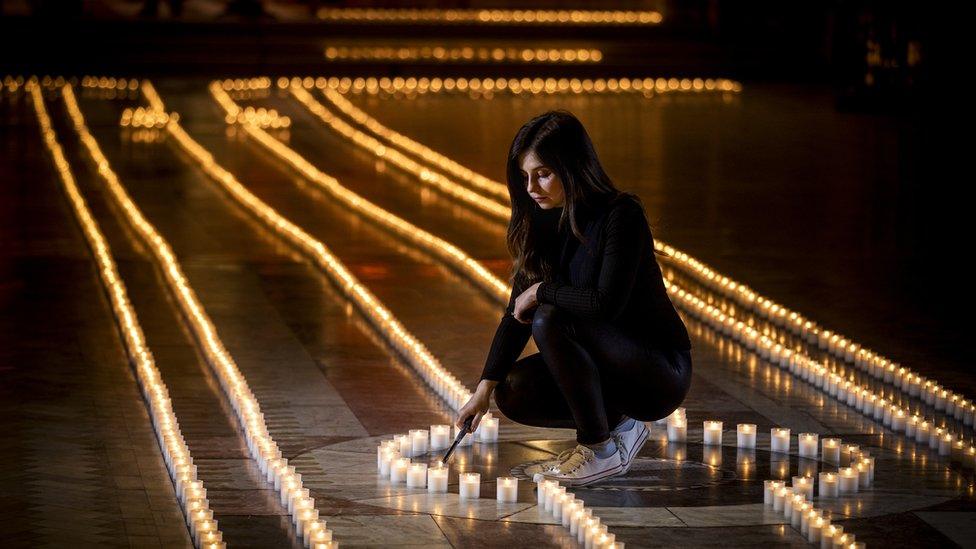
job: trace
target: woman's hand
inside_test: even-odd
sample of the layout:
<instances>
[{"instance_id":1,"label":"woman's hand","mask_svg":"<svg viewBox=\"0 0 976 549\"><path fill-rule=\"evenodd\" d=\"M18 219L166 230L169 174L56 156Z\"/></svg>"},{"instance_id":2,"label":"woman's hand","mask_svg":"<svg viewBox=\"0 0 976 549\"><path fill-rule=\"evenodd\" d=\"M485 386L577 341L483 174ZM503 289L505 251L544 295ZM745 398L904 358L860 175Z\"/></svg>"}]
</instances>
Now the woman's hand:
<instances>
[{"instance_id":1,"label":"woman's hand","mask_svg":"<svg viewBox=\"0 0 976 549\"><path fill-rule=\"evenodd\" d=\"M541 283L541 281L532 285L524 291L521 295L517 297L514 306L513 316L520 322L524 324L528 324L532 321L531 317L528 313L538 305L537 294L537 290Z\"/></svg>"},{"instance_id":2,"label":"woman's hand","mask_svg":"<svg viewBox=\"0 0 976 549\"><path fill-rule=\"evenodd\" d=\"M481 381L472 396L464 406L459 410L458 415L455 421L455 426L459 429L463 426L466 419L471 416L475 416L471 426L471 432L475 431L480 423L482 416L488 411L490 403L490 396L497 382L485 379Z\"/></svg>"}]
</instances>

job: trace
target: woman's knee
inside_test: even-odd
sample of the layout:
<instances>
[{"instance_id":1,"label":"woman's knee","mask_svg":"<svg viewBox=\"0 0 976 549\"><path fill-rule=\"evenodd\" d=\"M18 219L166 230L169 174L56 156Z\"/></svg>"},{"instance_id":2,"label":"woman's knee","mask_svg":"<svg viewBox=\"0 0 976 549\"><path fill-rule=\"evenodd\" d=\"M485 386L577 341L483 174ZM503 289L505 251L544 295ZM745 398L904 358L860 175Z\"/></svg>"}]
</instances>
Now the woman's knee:
<instances>
[{"instance_id":1,"label":"woman's knee","mask_svg":"<svg viewBox=\"0 0 976 549\"><path fill-rule=\"evenodd\" d=\"M532 333L537 345L545 345L547 341L551 341L553 337L563 333L569 320L566 313L553 305L545 303L539 305L534 313L532 323Z\"/></svg>"}]
</instances>

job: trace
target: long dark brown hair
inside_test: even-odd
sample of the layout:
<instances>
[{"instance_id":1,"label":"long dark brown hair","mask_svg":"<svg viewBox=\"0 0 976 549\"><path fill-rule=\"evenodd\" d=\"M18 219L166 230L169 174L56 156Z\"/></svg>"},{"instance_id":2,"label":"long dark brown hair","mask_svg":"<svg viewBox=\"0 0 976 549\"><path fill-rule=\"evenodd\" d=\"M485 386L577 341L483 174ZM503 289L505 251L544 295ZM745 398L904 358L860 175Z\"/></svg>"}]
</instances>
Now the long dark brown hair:
<instances>
[{"instance_id":1,"label":"long dark brown hair","mask_svg":"<svg viewBox=\"0 0 976 549\"><path fill-rule=\"evenodd\" d=\"M507 181L512 210L507 235L508 249L513 258L512 280L521 272L529 281L552 280L554 266L546 262L544 246L553 235L543 233L541 209L528 193L520 165L524 155L532 150L542 163L557 175L563 187L565 199L556 230L561 230L568 223L573 234L584 245L588 245L581 233L582 216L623 196L630 196L643 206L636 194L617 190L600 162L592 142L582 123L571 113L565 110L552 110L535 117L521 127L511 145L507 161Z\"/></svg>"}]
</instances>

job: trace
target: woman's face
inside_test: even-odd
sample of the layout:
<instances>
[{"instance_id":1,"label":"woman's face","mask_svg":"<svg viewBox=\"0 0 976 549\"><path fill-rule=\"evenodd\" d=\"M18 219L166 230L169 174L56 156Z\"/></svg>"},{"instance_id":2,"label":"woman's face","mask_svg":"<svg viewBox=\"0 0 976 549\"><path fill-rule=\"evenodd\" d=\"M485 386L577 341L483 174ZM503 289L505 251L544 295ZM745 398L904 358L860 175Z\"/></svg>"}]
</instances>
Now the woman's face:
<instances>
[{"instance_id":1,"label":"woman's face","mask_svg":"<svg viewBox=\"0 0 976 549\"><path fill-rule=\"evenodd\" d=\"M521 163L521 172L527 191L532 199L543 209L549 209L564 206L564 192L562 183L554 171L545 165L539 160L534 151L531 150L524 154Z\"/></svg>"}]
</instances>

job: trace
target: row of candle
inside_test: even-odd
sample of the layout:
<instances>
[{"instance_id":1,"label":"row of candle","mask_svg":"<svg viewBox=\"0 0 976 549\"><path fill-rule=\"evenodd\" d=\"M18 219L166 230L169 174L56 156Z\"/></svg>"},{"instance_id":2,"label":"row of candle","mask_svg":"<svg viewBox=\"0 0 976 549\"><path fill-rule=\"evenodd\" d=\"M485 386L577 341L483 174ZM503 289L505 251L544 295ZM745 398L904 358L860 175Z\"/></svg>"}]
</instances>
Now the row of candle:
<instances>
[{"instance_id":1,"label":"row of candle","mask_svg":"<svg viewBox=\"0 0 976 549\"><path fill-rule=\"evenodd\" d=\"M341 93L399 96L411 97L416 94L422 95L430 93L465 93L475 97L491 98L497 93L540 95L621 94L634 94L649 98L659 94L687 92L716 92L724 94L741 92L743 86L738 82L726 79L700 78L626 78L550 78L458 77L329 77L296 77L279 77L276 82L279 88L284 89L290 86L336 90Z\"/></svg>"},{"instance_id":2,"label":"row of candle","mask_svg":"<svg viewBox=\"0 0 976 549\"><path fill-rule=\"evenodd\" d=\"M976 447L952 444L960 437L941 427L934 427L932 421L914 416L908 419L903 408L889 404L886 400L864 387L845 380L837 374L828 372L824 366L800 352L795 352L780 345L751 327L742 325L741 321L731 328L731 319L712 306L669 281L665 281L676 305L718 332L728 335L748 349L777 366L786 370L844 404L854 408L869 418L877 421L890 429L918 442L927 444L937 451L941 449L942 455L959 460L964 466L973 467L976 459Z\"/></svg>"},{"instance_id":3,"label":"row of candle","mask_svg":"<svg viewBox=\"0 0 976 549\"><path fill-rule=\"evenodd\" d=\"M573 494L568 492L566 486L560 485L557 481L548 479L540 473L536 473L533 479L536 484L537 492L537 507L541 513L548 513L573 535L585 549L620 549L624 548L624 543L616 540L614 534L609 532L606 524L602 524L600 518L594 514L592 509L586 507L584 502Z\"/></svg>"},{"instance_id":4,"label":"row of candle","mask_svg":"<svg viewBox=\"0 0 976 549\"><path fill-rule=\"evenodd\" d=\"M605 25L655 25L661 22L663 18L660 12L651 10L563 10L541 9L473 9L399 8L336 8L322 7L317 12L317 17L323 21L347 23L452 24L476 25L497 24L514 25L547 25L570 26Z\"/></svg>"},{"instance_id":5,"label":"row of candle","mask_svg":"<svg viewBox=\"0 0 976 549\"><path fill-rule=\"evenodd\" d=\"M29 82L29 90L44 142L53 159L61 182L75 216L94 256L100 281L105 288L139 386L144 398L163 457L195 547L218 548L225 547L222 534L210 508L203 482L197 478L197 469L181 431L167 388L155 363L137 316L106 240L78 187L73 176L70 165L56 136L39 87Z\"/></svg>"},{"instance_id":6,"label":"row of candle","mask_svg":"<svg viewBox=\"0 0 976 549\"><path fill-rule=\"evenodd\" d=\"M789 521L791 527L795 529L812 544L819 544L822 549L847 548L860 549L866 546L863 542L857 542L854 534L845 532L841 525L832 525L830 518L826 516L823 510L815 507L812 502L812 480L805 477L793 477L793 486L787 487L784 482L774 480L764 481L764 505L774 512L781 513L785 519ZM833 475L833 473L821 473L821 490L822 492L824 475ZM856 492L857 479L855 476L853 483ZM851 481L847 481L848 487Z\"/></svg>"},{"instance_id":7,"label":"row of candle","mask_svg":"<svg viewBox=\"0 0 976 549\"><path fill-rule=\"evenodd\" d=\"M588 48L533 48L453 46L424 45L422 46L329 46L325 48L324 57L331 61L362 60L403 62L408 61L458 62L507 63L600 63L604 57L601 50Z\"/></svg>"},{"instance_id":8,"label":"row of candle","mask_svg":"<svg viewBox=\"0 0 976 549\"><path fill-rule=\"evenodd\" d=\"M357 278L326 245L283 216L251 192L232 174L216 163L211 154L190 137L177 123L167 126L176 143L200 165L202 169L236 201L253 214L279 236L306 255L353 301L382 336L397 350L425 381L452 409L458 410L472 395L458 378L445 369L441 364ZM241 126L257 142L278 158L343 202L348 207L398 234L439 249L444 257L456 257L464 254L454 246L367 201L344 187L335 179L323 173L302 157L255 124L244 122ZM209 88L213 96L229 115L231 107L239 108L218 82L212 82ZM465 263L468 270L486 280L495 276L472 259Z\"/></svg>"},{"instance_id":9,"label":"row of candle","mask_svg":"<svg viewBox=\"0 0 976 549\"><path fill-rule=\"evenodd\" d=\"M448 489L450 469L449 465L439 462L429 467L427 463L414 462L408 457L401 456L394 441L385 441L378 449L377 469L381 478L389 479L391 483L404 483L407 488L426 488L429 493L446 493ZM459 498L463 500L480 499L481 477L479 473L462 471L459 475ZM514 477L497 477L496 482L496 498L499 502L512 503L517 502L518 479Z\"/></svg>"},{"instance_id":10,"label":"row of candle","mask_svg":"<svg viewBox=\"0 0 976 549\"><path fill-rule=\"evenodd\" d=\"M838 354L842 354L846 348L847 358L855 361L857 369L862 370L866 375L894 386L887 393L899 393L898 395L888 394L888 401L907 407L912 399L917 399L919 403L918 407L929 406L937 412L942 412L946 419L954 419L966 427L971 427L976 406L959 396L943 388L931 380L926 380L902 367L882 361L863 361L863 350L854 353L850 347L835 335L831 335L829 339L812 341L803 340L809 347L824 346L833 346ZM751 319L745 318L745 313L738 319L734 305L719 304L717 308L731 320L726 320L722 332L729 335L734 327L744 327L751 323ZM853 380L855 376L851 373L850 380L843 379L848 373L842 365L832 372L829 367L824 370L829 375L834 376L847 386L858 386ZM803 352L799 346L795 349L789 349L786 344L777 343L769 351L773 357L785 353L797 353L809 358L809 353ZM771 325L763 327L763 334L775 341L781 341L788 337L785 333L780 333L776 326ZM666 277L673 280L676 275L672 272L666 271ZM870 396L872 403L883 394ZM704 288L706 294L710 291Z\"/></svg>"},{"instance_id":11,"label":"row of candle","mask_svg":"<svg viewBox=\"0 0 976 549\"><path fill-rule=\"evenodd\" d=\"M130 197L99 146L87 127L70 84L63 86L63 95L67 111L84 148L98 168L98 172L117 208L112 210L123 216L125 222L143 242L183 314L188 326L201 346L202 353L215 374L237 417L250 453L269 483L279 493L282 505L287 508L297 532L307 546L336 545L324 521L319 519L314 500L303 486L300 473L283 458L281 450L270 434L258 401L241 372L221 341L214 325L196 295L169 245L165 239L145 217ZM163 104L148 81L144 81L141 88L154 108ZM169 116L167 129L179 124L178 117Z\"/></svg>"},{"instance_id":12,"label":"row of candle","mask_svg":"<svg viewBox=\"0 0 976 549\"><path fill-rule=\"evenodd\" d=\"M919 398L927 404L961 422L967 427L973 427L976 405L970 400L941 386L937 381L929 379L837 333L823 328L799 314L762 296L744 285L716 272L697 259L673 247L659 243L657 249L670 257L675 264L709 290L730 299L741 307L769 320L772 324L785 328L802 340L840 359L852 364L872 377L891 385L911 397Z\"/></svg>"}]
</instances>

